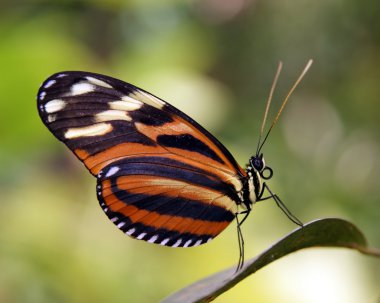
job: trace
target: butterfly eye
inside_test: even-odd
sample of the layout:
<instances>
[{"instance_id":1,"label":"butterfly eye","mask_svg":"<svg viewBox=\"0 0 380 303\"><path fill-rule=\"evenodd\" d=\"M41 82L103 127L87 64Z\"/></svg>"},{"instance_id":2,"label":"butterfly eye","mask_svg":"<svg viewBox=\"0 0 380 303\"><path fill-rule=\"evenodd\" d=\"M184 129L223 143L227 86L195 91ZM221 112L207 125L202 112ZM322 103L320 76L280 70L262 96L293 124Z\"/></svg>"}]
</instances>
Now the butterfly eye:
<instances>
[{"instance_id":1,"label":"butterfly eye","mask_svg":"<svg viewBox=\"0 0 380 303\"><path fill-rule=\"evenodd\" d=\"M257 171L261 172L264 166L264 164L262 158L261 158L257 156L253 157L252 157L250 161L251 162L251 166L257 170Z\"/></svg>"},{"instance_id":2,"label":"butterfly eye","mask_svg":"<svg viewBox=\"0 0 380 303\"><path fill-rule=\"evenodd\" d=\"M263 179L267 180L271 178L273 175L273 170L269 167L268 166L266 167L261 171L260 175Z\"/></svg>"}]
</instances>

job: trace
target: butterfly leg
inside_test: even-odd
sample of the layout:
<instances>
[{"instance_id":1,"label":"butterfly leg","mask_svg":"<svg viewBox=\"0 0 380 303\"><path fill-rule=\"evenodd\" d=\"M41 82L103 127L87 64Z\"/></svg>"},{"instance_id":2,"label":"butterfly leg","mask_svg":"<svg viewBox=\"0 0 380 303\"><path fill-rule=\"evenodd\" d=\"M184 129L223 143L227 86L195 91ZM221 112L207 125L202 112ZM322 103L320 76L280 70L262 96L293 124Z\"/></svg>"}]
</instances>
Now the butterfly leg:
<instances>
[{"instance_id":1,"label":"butterfly leg","mask_svg":"<svg viewBox=\"0 0 380 303\"><path fill-rule=\"evenodd\" d=\"M238 212L235 216L237 223L237 229L239 248L239 258L237 266L235 272L236 273L243 267L244 263L244 240L243 235L241 229L241 223L242 223L238 218Z\"/></svg>"},{"instance_id":2,"label":"butterfly leg","mask_svg":"<svg viewBox=\"0 0 380 303\"><path fill-rule=\"evenodd\" d=\"M249 208L243 211L239 212L236 213L235 216L237 223L237 230L239 246L239 259L238 264L236 270L236 272L240 270L243 267L244 263L244 240L243 235L241 230L241 226L251 212L251 208L248 206ZM242 215L244 215L243 219L240 221L238 217L240 215L244 214Z\"/></svg>"},{"instance_id":3,"label":"butterfly leg","mask_svg":"<svg viewBox=\"0 0 380 303\"><path fill-rule=\"evenodd\" d=\"M272 199L276 202L277 206L281 209L292 222L302 227L304 225L303 224L296 216L292 214L279 197L278 195L273 193L264 181L262 191L260 195L260 198L255 202L260 202L265 200ZM270 194L270 195L266 197L263 198L262 196L264 192L265 188Z\"/></svg>"}]
</instances>

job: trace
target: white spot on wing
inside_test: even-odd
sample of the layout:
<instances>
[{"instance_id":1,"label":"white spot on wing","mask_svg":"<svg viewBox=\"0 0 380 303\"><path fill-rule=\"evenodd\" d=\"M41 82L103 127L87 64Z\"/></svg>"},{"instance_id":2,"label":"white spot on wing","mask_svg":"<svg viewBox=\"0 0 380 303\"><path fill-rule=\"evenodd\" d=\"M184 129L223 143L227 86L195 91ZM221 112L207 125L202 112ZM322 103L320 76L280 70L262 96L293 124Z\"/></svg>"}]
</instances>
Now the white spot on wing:
<instances>
[{"instance_id":1,"label":"white spot on wing","mask_svg":"<svg viewBox=\"0 0 380 303\"><path fill-rule=\"evenodd\" d=\"M124 97L122 98L123 100L129 98L141 101L156 108L161 109L162 109L165 104L165 102L147 93L138 90L131 94L127 97Z\"/></svg>"},{"instance_id":2,"label":"white spot on wing","mask_svg":"<svg viewBox=\"0 0 380 303\"><path fill-rule=\"evenodd\" d=\"M116 226L119 228L123 227L125 224L125 222L121 222Z\"/></svg>"},{"instance_id":3,"label":"white spot on wing","mask_svg":"<svg viewBox=\"0 0 380 303\"><path fill-rule=\"evenodd\" d=\"M195 246L197 246L201 244L202 242L202 240L198 240L194 245Z\"/></svg>"},{"instance_id":4,"label":"white spot on wing","mask_svg":"<svg viewBox=\"0 0 380 303\"><path fill-rule=\"evenodd\" d=\"M131 235L137 230L135 228L133 228L129 229L126 233L127 235Z\"/></svg>"},{"instance_id":5,"label":"white spot on wing","mask_svg":"<svg viewBox=\"0 0 380 303\"><path fill-rule=\"evenodd\" d=\"M191 239L187 241L184 245L184 247L189 247L193 240Z\"/></svg>"},{"instance_id":6,"label":"white spot on wing","mask_svg":"<svg viewBox=\"0 0 380 303\"><path fill-rule=\"evenodd\" d=\"M142 233L138 235L137 238L138 239L140 240L145 237L146 233Z\"/></svg>"},{"instance_id":7,"label":"white spot on wing","mask_svg":"<svg viewBox=\"0 0 380 303\"><path fill-rule=\"evenodd\" d=\"M81 83L74 84L71 88L70 93L67 95L71 95L73 96L85 94L91 92L93 92L95 89L94 85L91 84L86 82L79 82Z\"/></svg>"},{"instance_id":8,"label":"white spot on wing","mask_svg":"<svg viewBox=\"0 0 380 303\"><path fill-rule=\"evenodd\" d=\"M131 111L135 110L140 109L143 104L143 103L130 97L126 96L124 96L121 101L114 101L109 103L110 110L111 109L125 111Z\"/></svg>"},{"instance_id":9,"label":"white spot on wing","mask_svg":"<svg viewBox=\"0 0 380 303\"><path fill-rule=\"evenodd\" d=\"M171 247L177 247L182 243L182 239L178 239L174 245Z\"/></svg>"},{"instance_id":10,"label":"white spot on wing","mask_svg":"<svg viewBox=\"0 0 380 303\"><path fill-rule=\"evenodd\" d=\"M117 166L112 166L114 167L111 167L105 176L105 177L109 177L113 175L119 171L121 169Z\"/></svg>"},{"instance_id":11,"label":"white spot on wing","mask_svg":"<svg viewBox=\"0 0 380 303\"><path fill-rule=\"evenodd\" d=\"M112 88L112 86L105 82L99 79L89 76L85 78L92 84L108 88Z\"/></svg>"},{"instance_id":12,"label":"white spot on wing","mask_svg":"<svg viewBox=\"0 0 380 303\"><path fill-rule=\"evenodd\" d=\"M46 92L44 91L42 91L39 96L39 100L41 100L41 101L45 98L46 94Z\"/></svg>"},{"instance_id":13,"label":"white spot on wing","mask_svg":"<svg viewBox=\"0 0 380 303\"><path fill-rule=\"evenodd\" d=\"M118 120L124 120L129 121L133 120L131 118L126 112L118 110L108 110L99 113L95 115L95 118L97 122L111 121Z\"/></svg>"},{"instance_id":14,"label":"white spot on wing","mask_svg":"<svg viewBox=\"0 0 380 303\"><path fill-rule=\"evenodd\" d=\"M166 245L170 240L170 238L167 238L165 239L161 242L159 243L162 245Z\"/></svg>"},{"instance_id":15,"label":"white spot on wing","mask_svg":"<svg viewBox=\"0 0 380 303\"><path fill-rule=\"evenodd\" d=\"M66 74L60 74L55 77L57 78L61 78L66 76Z\"/></svg>"},{"instance_id":16,"label":"white spot on wing","mask_svg":"<svg viewBox=\"0 0 380 303\"><path fill-rule=\"evenodd\" d=\"M88 126L75 128L71 128L66 131L64 135L66 139L71 139L81 137L83 137L100 136L108 133L112 131L113 129L112 125L108 123L98 123L100 124L96 124Z\"/></svg>"},{"instance_id":17,"label":"white spot on wing","mask_svg":"<svg viewBox=\"0 0 380 303\"><path fill-rule=\"evenodd\" d=\"M155 235L151 237L148 241L148 242L152 243L156 243L154 242L158 239L158 235Z\"/></svg>"},{"instance_id":18,"label":"white spot on wing","mask_svg":"<svg viewBox=\"0 0 380 303\"><path fill-rule=\"evenodd\" d=\"M46 112L49 113L53 113L61 110L66 106L66 102L63 100L58 99L54 99L46 103L44 107Z\"/></svg>"},{"instance_id":19,"label":"white spot on wing","mask_svg":"<svg viewBox=\"0 0 380 303\"><path fill-rule=\"evenodd\" d=\"M117 221L118 219L118 217L113 217L111 220L113 223Z\"/></svg>"},{"instance_id":20,"label":"white spot on wing","mask_svg":"<svg viewBox=\"0 0 380 303\"><path fill-rule=\"evenodd\" d=\"M146 93L142 91L139 91L139 94L144 97L143 99L146 103L150 104L151 101L155 106L155 107L162 108L165 104L165 102L157 98L150 94Z\"/></svg>"},{"instance_id":21,"label":"white spot on wing","mask_svg":"<svg viewBox=\"0 0 380 303\"><path fill-rule=\"evenodd\" d=\"M47 121L50 123L55 121L57 117L56 115L48 115L47 117Z\"/></svg>"},{"instance_id":22,"label":"white spot on wing","mask_svg":"<svg viewBox=\"0 0 380 303\"><path fill-rule=\"evenodd\" d=\"M51 80L47 81L43 87L45 88L45 89L50 87L56 83L56 80Z\"/></svg>"}]
</instances>

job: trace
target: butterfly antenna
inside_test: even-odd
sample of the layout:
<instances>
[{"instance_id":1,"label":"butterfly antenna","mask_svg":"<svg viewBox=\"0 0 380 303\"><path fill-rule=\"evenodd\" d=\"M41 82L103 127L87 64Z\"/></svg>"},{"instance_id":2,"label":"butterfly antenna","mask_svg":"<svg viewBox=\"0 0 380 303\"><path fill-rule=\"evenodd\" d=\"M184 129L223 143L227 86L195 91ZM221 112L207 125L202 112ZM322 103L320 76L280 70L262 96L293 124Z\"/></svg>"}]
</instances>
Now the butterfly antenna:
<instances>
[{"instance_id":1,"label":"butterfly antenna","mask_svg":"<svg viewBox=\"0 0 380 303\"><path fill-rule=\"evenodd\" d=\"M287 102L289 98L292 94L305 75L309 69L313 62L313 61L311 58L306 65L302 72L294 84L291 88L284 100L279 111L278 112L274 120L265 137L263 141L258 149L257 154L259 153L268 137L271 131L276 124Z\"/></svg>"},{"instance_id":2,"label":"butterfly antenna","mask_svg":"<svg viewBox=\"0 0 380 303\"><path fill-rule=\"evenodd\" d=\"M282 69L282 62L280 61L278 65L275 77L273 81L269 95L267 100L266 107L262 123L257 146L256 154L258 155L259 151L260 144L264 129L267 117L268 112L269 110L273 95L280 73Z\"/></svg>"}]
</instances>

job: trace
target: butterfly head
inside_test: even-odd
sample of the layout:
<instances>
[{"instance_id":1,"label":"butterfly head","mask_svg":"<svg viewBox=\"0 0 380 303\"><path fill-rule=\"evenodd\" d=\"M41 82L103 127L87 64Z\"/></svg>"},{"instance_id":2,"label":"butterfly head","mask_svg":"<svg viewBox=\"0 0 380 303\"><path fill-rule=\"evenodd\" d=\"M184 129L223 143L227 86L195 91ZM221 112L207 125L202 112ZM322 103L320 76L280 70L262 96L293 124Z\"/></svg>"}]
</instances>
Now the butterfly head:
<instances>
[{"instance_id":1,"label":"butterfly head","mask_svg":"<svg viewBox=\"0 0 380 303\"><path fill-rule=\"evenodd\" d=\"M260 155L256 155L251 157L249 161L250 166L254 171L257 174L262 178L266 180L270 179L273 175L273 170L268 166L266 166L264 158L262 152Z\"/></svg>"},{"instance_id":2,"label":"butterfly head","mask_svg":"<svg viewBox=\"0 0 380 303\"><path fill-rule=\"evenodd\" d=\"M264 184L263 180L267 180L271 178L274 173L270 167L266 166L264 158L262 153L251 157L247 166L247 179L245 185L245 193L247 194L246 199L244 203L249 210L251 205L255 203L261 199L263 192L263 188Z\"/></svg>"}]
</instances>

